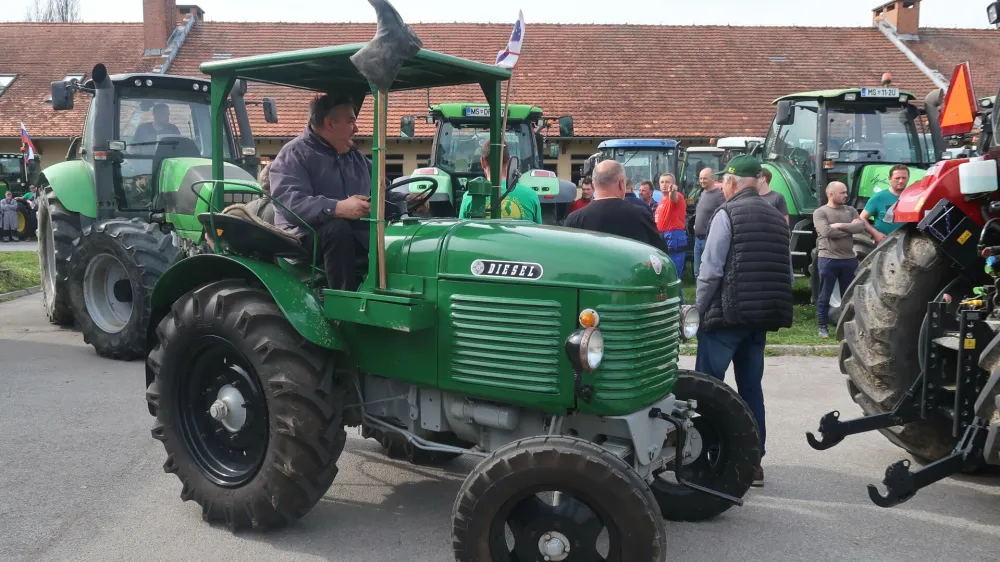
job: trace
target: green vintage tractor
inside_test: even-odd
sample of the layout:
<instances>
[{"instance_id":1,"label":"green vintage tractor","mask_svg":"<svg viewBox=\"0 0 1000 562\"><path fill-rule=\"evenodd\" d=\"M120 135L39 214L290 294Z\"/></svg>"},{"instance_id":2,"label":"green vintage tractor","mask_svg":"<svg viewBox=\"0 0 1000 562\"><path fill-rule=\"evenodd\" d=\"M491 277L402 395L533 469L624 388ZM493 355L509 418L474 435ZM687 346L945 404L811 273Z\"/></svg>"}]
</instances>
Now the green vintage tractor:
<instances>
[{"instance_id":1,"label":"green vintage tractor","mask_svg":"<svg viewBox=\"0 0 1000 562\"><path fill-rule=\"evenodd\" d=\"M696 333L699 318L679 305L680 286L668 256L630 239L500 218L497 205L487 210L486 199L500 200L501 91L511 71L425 50L414 40L383 53L394 36L410 37L393 12L381 12L376 41L204 63L200 69L212 78L214 116L229 87L238 79L371 99L374 122L370 250L358 264L358 291L327 290L314 245L306 246L266 222L231 213L204 213L199 216L214 250L176 263L161 276L153 292L146 384L149 411L157 419L151 434L166 450L164 469L182 483L181 499L199 503L205 521L220 521L232 528L277 528L307 514L333 484L349 425L394 447L412 463L442 463L462 454L482 459L462 485L453 509L453 546L458 561L595 560L661 561L665 556L665 518L695 521L721 514L747 493L760 457L758 434L749 409L727 384L677 367L680 341ZM420 196L397 207L385 204L385 144L389 92L465 84L479 85L492 110L490 129L492 185L480 176L466 183L473 219L421 218L411 215L440 187L432 177ZM224 184L222 157L216 152L209 187ZM221 191L201 194L221 210ZM312 229L277 200L276 210ZM517 182L516 164L506 181ZM596 544L606 527L607 544Z\"/></svg>"},{"instance_id":2,"label":"green vintage tractor","mask_svg":"<svg viewBox=\"0 0 1000 562\"><path fill-rule=\"evenodd\" d=\"M482 145L489 141L491 113L490 105L482 103L446 103L430 107L427 115L402 117L401 134L405 137L413 137L416 119L421 118L436 124L436 128L431 158L427 166L415 170L411 177L424 176L436 178L438 186L430 202L432 216L440 217L457 217L469 180L483 175L480 157ZM544 118L542 108L528 105L509 104L505 142L511 155L517 157L521 175L520 184L531 188L539 194L544 224L557 224L565 218L569 206L577 197L577 186L569 181L559 179L554 172L544 169L545 146L558 148L556 144L548 144L543 133L557 123L560 138L568 138L574 135L572 117ZM396 179L393 189L400 192L418 192L428 189L428 182L414 182L401 185L408 177Z\"/></svg>"},{"instance_id":3,"label":"green vintage tractor","mask_svg":"<svg viewBox=\"0 0 1000 562\"><path fill-rule=\"evenodd\" d=\"M28 198L32 197L29 188L37 177L39 163L38 158L29 166L26 162L23 153L0 153L0 198L7 191L11 191L18 202L17 213L18 217L17 236L24 241L34 234L37 226L35 208Z\"/></svg>"},{"instance_id":4,"label":"green vintage tractor","mask_svg":"<svg viewBox=\"0 0 1000 562\"><path fill-rule=\"evenodd\" d=\"M91 95L83 135L73 139L65 161L43 169L39 179L38 233L43 302L50 321L59 325L76 324L99 355L126 360L144 357L151 290L160 274L181 257L198 252L202 228L196 216L207 209L191 186L212 176L211 158L218 155L227 179L254 181L258 162L244 102L245 82L237 86L217 116L210 113L212 91L208 80L157 74L109 75L104 64L96 65L86 83L60 81L52 84L53 110L72 110L75 91ZM223 200L232 204L256 198L256 191L240 186L227 187ZM267 121L277 121L273 101L263 100ZM216 128L224 133L213 140Z\"/></svg>"},{"instance_id":5,"label":"green vintage tractor","mask_svg":"<svg viewBox=\"0 0 1000 562\"><path fill-rule=\"evenodd\" d=\"M815 269L818 259L812 215L817 207L827 203L825 188L830 181L843 181L849 188L848 204L861 210L874 193L888 188L889 171L894 164L905 164L910 168L910 183L920 180L944 148L933 143L932 137L921 124L926 112L912 103L915 96L892 87L816 91L793 94L774 100L778 110L764 142L755 151L762 157L763 166L772 173L771 188L785 196L792 227L793 267L810 275L814 300L819 294L819 277ZM869 234L855 235L855 251L861 259L873 250L874 244ZM839 316L842 287L835 287L830 303L830 318L834 323Z\"/></svg>"}]
</instances>

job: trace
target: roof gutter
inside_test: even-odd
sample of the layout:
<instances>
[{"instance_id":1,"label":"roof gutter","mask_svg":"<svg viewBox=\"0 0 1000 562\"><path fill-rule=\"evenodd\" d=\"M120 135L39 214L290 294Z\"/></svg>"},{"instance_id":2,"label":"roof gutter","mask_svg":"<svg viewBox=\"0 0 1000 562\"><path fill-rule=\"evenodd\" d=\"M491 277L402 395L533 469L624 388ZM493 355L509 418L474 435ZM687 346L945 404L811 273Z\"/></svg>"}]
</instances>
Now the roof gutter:
<instances>
[{"instance_id":1,"label":"roof gutter","mask_svg":"<svg viewBox=\"0 0 1000 562\"><path fill-rule=\"evenodd\" d=\"M171 64L176 57L180 49L194 25L196 19L194 15L190 13L185 16L185 21L182 25L178 25L171 34L166 47L163 52L164 62L158 67L153 69L154 73L167 74Z\"/></svg>"},{"instance_id":2,"label":"roof gutter","mask_svg":"<svg viewBox=\"0 0 1000 562\"><path fill-rule=\"evenodd\" d=\"M907 47L900 37L895 27L884 18L878 21L877 27L889 41L893 43L901 53L905 55L908 59L940 89L947 90L949 85L948 81L943 75L927 66L917 55Z\"/></svg>"}]
</instances>

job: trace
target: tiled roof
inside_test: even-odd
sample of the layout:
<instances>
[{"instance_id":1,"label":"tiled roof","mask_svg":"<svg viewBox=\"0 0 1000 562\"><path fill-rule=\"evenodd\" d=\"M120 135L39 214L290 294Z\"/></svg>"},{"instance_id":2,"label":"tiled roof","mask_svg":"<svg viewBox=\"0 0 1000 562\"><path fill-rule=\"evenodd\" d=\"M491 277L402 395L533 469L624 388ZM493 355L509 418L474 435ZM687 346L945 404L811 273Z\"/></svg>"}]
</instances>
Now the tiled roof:
<instances>
[{"instance_id":1,"label":"tiled roof","mask_svg":"<svg viewBox=\"0 0 1000 562\"><path fill-rule=\"evenodd\" d=\"M694 26L578 25L535 24L528 26L523 51L513 85L512 102L538 104L549 115L574 115L576 136L706 137L725 135L763 135L771 121L774 97L797 91L878 84L883 72L892 72L895 85L916 91L921 99L934 85L875 28L818 28ZM199 63L222 51L237 56L369 40L375 31L374 24L229 23L207 22L196 24L170 71L195 74ZM426 48L491 64L511 32L508 24L412 24ZM297 135L305 124L308 95L257 86L258 94L277 97L280 123L266 126L258 115L254 115L254 135ZM426 92L412 92L390 98L390 134L398 130L399 116L426 110ZM431 103L484 99L477 88L432 90ZM371 114L364 111L360 134L371 135ZM417 135L429 134L429 128L418 120Z\"/></svg>"},{"instance_id":2,"label":"tiled roof","mask_svg":"<svg viewBox=\"0 0 1000 562\"><path fill-rule=\"evenodd\" d=\"M949 81L956 65L965 62L969 62L972 75L973 86L978 97L994 96L1000 83L1000 30L948 29L920 29L919 41L906 41L907 46L931 68L937 70Z\"/></svg>"},{"instance_id":3,"label":"tiled roof","mask_svg":"<svg viewBox=\"0 0 1000 562\"><path fill-rule=\"evenodd\" d=\"M141 23L78 23L68 24L0 23L0 74L15 73L19 76L8 90L0 97L0 137L20 137L20 122L23 122L33 138L50 137L68 137L81 134L87 108L86 97L78 96L74 110L57 112L45 101L49 94L51 82L62 79L67 74L86 73L88 80L93 66L103 62L111 73L148 71L159 61L158 57L143 58L143 27Z\"/></svg>"}]
</instances>

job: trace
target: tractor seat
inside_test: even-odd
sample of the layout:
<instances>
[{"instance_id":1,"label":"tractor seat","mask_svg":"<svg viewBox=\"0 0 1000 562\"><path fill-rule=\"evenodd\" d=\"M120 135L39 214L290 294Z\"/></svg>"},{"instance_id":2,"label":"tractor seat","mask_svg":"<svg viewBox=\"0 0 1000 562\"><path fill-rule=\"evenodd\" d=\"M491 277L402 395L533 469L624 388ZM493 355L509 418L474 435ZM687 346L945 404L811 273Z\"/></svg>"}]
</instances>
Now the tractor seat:
<instances>
[{"instance_id":1,"label":"tractor seat","mask_svg":"<svg viewBox=\"0 0 1000 562\"><path fill-rule=\"evenodd\" d=\"M225 241L231 251L240 255L253 256L269 261L279 257L294 259L303 259L312 257L306 251L297 237L267 222L248 210L244 204L234 204L226 208L223 213L214 215L214 222L219 238ZM207 232L212 226L211 213L200 213L197 217Z\"/></svg>"}]
</instances>

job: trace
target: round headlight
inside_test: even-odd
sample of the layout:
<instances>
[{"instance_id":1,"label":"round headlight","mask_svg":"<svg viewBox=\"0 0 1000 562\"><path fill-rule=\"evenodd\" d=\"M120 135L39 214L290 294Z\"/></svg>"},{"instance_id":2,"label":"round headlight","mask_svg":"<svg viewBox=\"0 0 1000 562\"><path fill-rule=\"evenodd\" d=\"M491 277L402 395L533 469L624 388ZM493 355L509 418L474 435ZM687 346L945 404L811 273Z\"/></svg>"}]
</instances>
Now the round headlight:
<instances>
[{"instance_id":1,"label":"round headlight","mask_svg":"<svg viewBox=\"0 0 1000 562\"><path fill-rule=\"evenodd\" d=\"M700 326L700 316L696 307L690 305L682 307L681 313L681 322L680 329L683 340L688 340L696 337Z\"/></svg>"},{"instance_id":2,"label":"round headlight","mask_svg":"<svg viewBox=\"0 0 1000 562\"><path fill-rule=\"evenodd\" d=\"M593 327L575 330L567 339L565 345L565 352L575 371L579 372L583 370L590 371L596 370L603 360L604 346L603 336L599 330Z\"/></svg>"}]
</instances>

